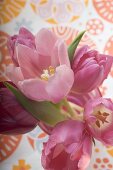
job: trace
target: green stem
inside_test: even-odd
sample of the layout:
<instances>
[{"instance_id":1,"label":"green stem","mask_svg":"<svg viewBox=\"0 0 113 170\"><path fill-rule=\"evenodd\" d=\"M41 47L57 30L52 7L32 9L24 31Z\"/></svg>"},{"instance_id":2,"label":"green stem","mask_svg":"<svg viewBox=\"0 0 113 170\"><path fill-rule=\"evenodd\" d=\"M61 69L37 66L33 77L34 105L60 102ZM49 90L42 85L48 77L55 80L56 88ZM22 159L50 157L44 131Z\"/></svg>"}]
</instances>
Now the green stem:
<instances>
[{"instance_id":1,"label":"green stem","mask_svg":"<svg viewBox=\"0 0 113 170\"><path fill-rule=\"evenodd\" d=\"M76 120L83 121L83 115L79 115L76 111L77 110L73 109L67 99L65 98L63 101L64 106L67 108L68 113L71 117L72 119ZM83 112L83 108L75 104L74 104L76 109L82 113Z\"/></svg>"},{"instance_id":2,"label":"green stem","mask_svg":"<svg viewBox=\"0 0 113 170\"><path fill-rule=\"evenodd\" d=\"M76 113L75 112L70 105L66 98L63 100L63 102L67 109L71 117L75 117Z\"/></svg>"}]
</instances>

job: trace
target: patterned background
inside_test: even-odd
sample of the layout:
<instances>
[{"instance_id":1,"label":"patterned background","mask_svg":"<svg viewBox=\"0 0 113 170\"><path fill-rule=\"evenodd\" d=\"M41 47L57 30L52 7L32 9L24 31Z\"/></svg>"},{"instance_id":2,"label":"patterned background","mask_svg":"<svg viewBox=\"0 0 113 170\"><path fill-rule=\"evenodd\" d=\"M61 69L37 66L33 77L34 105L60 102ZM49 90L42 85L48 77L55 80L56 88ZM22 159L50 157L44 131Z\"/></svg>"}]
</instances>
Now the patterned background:
<instances>
[{"instance_id":1,"label":"patterned background","mask_svg":"<svg viewBox=\"0 0 113 170\"><path fill-rule=\"evenodd\" d=\"M61 37L66 40L66 43L69 44L77 34L80 31L87 30L86 34L83 38L80 45L87 44L93 49L97 49L101 52L113 55L113 0L27 0L0 0L0 81L8 79L7 78L4 71L7 65L11 62L6 45L8 36L17 33L19 28L23 26L27 27L31 32L35 33L43 27L50 28L57 36ZM40 155L42 146L42 142L47 141L47 135L44 133L37 127L36 129L29 133L24 135L16 136L6 136L0 135L0 170L42 170L40 162ZM96 141L96 145L93 149L93 154L90 166L87 170L113 170L113 147L105 147L100 143ZM108 78L104 83L101 88L101 90L104 96L113 98L113 67Z\"/></svg>"}]
</instances>

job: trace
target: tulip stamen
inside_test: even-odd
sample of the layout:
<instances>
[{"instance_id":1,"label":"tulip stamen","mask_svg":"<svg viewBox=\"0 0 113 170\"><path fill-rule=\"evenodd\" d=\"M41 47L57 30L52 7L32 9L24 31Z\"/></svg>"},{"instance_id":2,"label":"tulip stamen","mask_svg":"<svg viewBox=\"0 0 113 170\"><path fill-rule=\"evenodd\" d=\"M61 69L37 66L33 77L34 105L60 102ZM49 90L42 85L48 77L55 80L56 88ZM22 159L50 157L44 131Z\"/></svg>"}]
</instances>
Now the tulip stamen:
<instances>
[{"instance_id":1,"label":"tulip stamen","mask_svg":"<svg viewBox=\"0 0 113 170\"><path fill-rule=\"evenodd\" d=\"M101 125L102 122L102 124L109 123L109 121L107 121L107 119L109 115L110 114L105 112L101 113L99 110L96 115L97 121L96 119L96 124L100 129Z\"/></svg>"},{"instance_id":2,"label":"tulip stamen","mask_svg":"<svg viewBox=\"0 0 113 170\"><path fill-rule=\"evenodd\" d=\"M46 81L50 80L48 79L55 74L55 68L51 66L49 66L49 68L45 70L43 70L43 74L41 74L41 79Z\"/></svg>"},{"instance_id":3,"label":"tulip stamen","mask_svg":"<svg viewBox=\"0 0 113 170\"><path fill-rule=\"evenodd\" d=\"M49 73L50 75L54 75L55 73L55 68L51 66L49 66Z\"/></svg>"}]
</instances>

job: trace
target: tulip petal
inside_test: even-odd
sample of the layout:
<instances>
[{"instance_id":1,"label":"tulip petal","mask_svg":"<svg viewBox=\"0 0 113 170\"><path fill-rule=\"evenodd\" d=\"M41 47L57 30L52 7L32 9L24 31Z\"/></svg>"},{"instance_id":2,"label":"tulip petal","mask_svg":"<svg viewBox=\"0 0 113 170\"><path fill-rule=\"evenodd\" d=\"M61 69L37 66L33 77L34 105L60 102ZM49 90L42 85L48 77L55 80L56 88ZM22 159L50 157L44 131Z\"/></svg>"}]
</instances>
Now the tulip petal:
<instances>
[{"instance_id":1,"label":"tulip petal","mask_svg":"<svg viewBox=\"0 0 113 170\"><path fill-rule=\"evenodd\" d=\"M23 92L24 95L33 100L39 101L48 100L49 100L48 92L47 94L45 87L46 89L46 84L48 83L44 81L37 78L38 79L30 79L22 81L19 81L18 84L19 89Z\"/></svg>"},{"instance_id":2,"label":"tulip petal","mask_svg":"<svg viewBox=\"0 0 113 170\"><path fill-rule=\"evenodd\" d=\"M96 64L92 64L94 65L91 65L79 71L75 74L75 79L76 81L73 88L75 89L75 91L82 93L86 92L84 93L86 93L92 90L98 86L99 86L103 78L104 71L103 66L100 67Z\"/></svg>"},{"instance_id":3,"label":"tulip petal","mask_svg":"<svg viewBox=\"0 0 113 170\"><path fill-rule=\"evenodd\" d=\"M64 65L64 64L68 66L69 68L70 66L69 57L68 56L67 47L64 41L60 39L58 40L56 41L58 42L56 42L54 47L52 56L51 60L52 66L56 66L54 67L58 66L59 62L61 64L59 65Z\"/></svg>"},{"instance_id":4,"label":"tulip petal","mask_svg":"<svg viewBox=\"0 0 113 170\"><path fill-rule=\"evenodd\" d=\"M82 154L83 156L85 155L88 157L87 155L89 154L88 146L90 139L91 140L89 136L88 135L84 133L85 124L82 122L77 121L73 120L69 120L61 122L55 126L50 136L49 135L49 140L44 144L44 148L42 152L42 159L41 157L42 165L45 170L68 170L66 169L75 170L79 170L78 164L80 159L81 159L81 162L84 163L84 167L87 167L89 158L85 165L85 162L82 161L86 160L82 158ZM89 141L85 140L88 138L89 140ZM82 170L84 169L79 169Z\"/></svg>"},{"instance_id":5,"label":"tulip petal","mask_svg":"<svg viewBox=\"0 0 113 170\"><path fill-rule=\"evenodd\" d=\"M76 92L72 91L69 93L68 98L69 101L78 105L84 107L84 106L88 100L93 99L95 99L103 96L101 94L99 88L98 88L96 89L95 89L92 91L88 93L84 94L80 95L82 94L77 94Z\"/></svg>"},{"instance_id":6,"label":"tulip petal","mask_svg":"<svg viewBox=\"0 0 113 170\"><path fill-rule=\"evenodd\" d=\"M16 98L7 88L2 86L3 88L0 89L0 102L1 100L0 107L0 134L10 134L12 135L17 134L21 134L26 133L34 129L36 126L38 122L35 118L30 115L18 102L16 99ZM1 83L0 85L1 87Z\"/></svg>"},{"instance_id":7,"label":"tulip petal","mask_svg":"<svg viewBox=\"0 0 113 170\"><path fill-rule=\"evenodd\" d=\"M56 73L50 78L46 87L46 89L52 101L56 103L58 102L67 95L71 88L74 80L74 76L73 72L70 68L65 65L62 65L56 68Z\"/></svg>"},{"instance_id":8,"label":"tulip petal","mask_svg":"<svg viewBox=\"0 0 113 170\"><path fill-rule=\"evenodd\" d=\"M37 50L39 54L46 56L51 56L53 48L57 39L54 33L47 29L42 29L37 33L35 41Z\"/></svg>"},{"instance_id":9,"label":"tulip petal","mask_svg":"<svg viewBox=\"0 0 113 170\"><path fill-rule=\"evenodd\" d=\"M106 55L102 55L102 57L106 57L107 58L105 68L105 74L104 72L105 76L104 74L104 79L106 79L109 73L113 63L113 57L111 56Z\"/></svg>"},{"instance_id":10,"label":"tulip petal","mask_svg":"<svg viewBox=\"0 0 113 170\"><path fill-rule=\"evenodd\" d=\"M88 166L90 162L92 150L92 142L90 137L86 137L83 144L83 156L82 154L80 161L79 159L78 168L82 169L86 169Z\"/></svg>"},{"instance_id":11,"label":"tulip petal","mask_svg":"<svg viewBox=\"0 0 113 170\"><path fill-rule=\"evenodd\" d=\"M18 81L22 81L24 78L22 73L20 67L16 67L12 64L8 65L10 66L7 66L6 70L6 74L9 79L16 85L18 82Z\"/></svg>"},{"instance_id":12,"label":"tulip petal","mask_svg":"<svg viewBox=\"0 0 113 170\"><path fill-rule=\"evenodd\" d=\"M77 65L81 58L81 56L82 58L84 54L88 51L89 47L86 45L85 45L79 49L78 50L75 54L74 59L73 66L75 69Z\"/></svg>"},{"instance_id":13,"label":"tulip petal","mask_svg":"<svg viewBox=\"0 0 113 170\"><path fill-rule=\"evenodd\" d=\"M19 35L23 36L23 38L30 40L28 39L33 40L34 40L34 36L29 30L24 27L21 27L19 31Z\"/></svg>"},{"instance_id":14,"label":"tulip petal","mask_svg":"<svg viewBox=\"0 0 113 170\"><path fill-rule=\"evenodd\" d=\"M113 145L113 129L112 131L113 127L113 125L111 131L109 131L109 128L106 132L106 133L103 134L102 138L100 138L101 142L102 142L106 145L111 146Z\"/></svg>"},{"instance_id":15,"label":"tulip petal","mask_svg":"<svg viewBox=\"0 0 113 170\"><path fill-rule=\"evenodd\" d=\"M26 79L31 78L35 77L34 78L38 76L40 71L38 65L39 65L38 58L39 58L38 53L34 50L26 46L22 45L19 44L16 49L17 53L18 62L21 69L24 77Z\"/></svg>"}]
</instances>

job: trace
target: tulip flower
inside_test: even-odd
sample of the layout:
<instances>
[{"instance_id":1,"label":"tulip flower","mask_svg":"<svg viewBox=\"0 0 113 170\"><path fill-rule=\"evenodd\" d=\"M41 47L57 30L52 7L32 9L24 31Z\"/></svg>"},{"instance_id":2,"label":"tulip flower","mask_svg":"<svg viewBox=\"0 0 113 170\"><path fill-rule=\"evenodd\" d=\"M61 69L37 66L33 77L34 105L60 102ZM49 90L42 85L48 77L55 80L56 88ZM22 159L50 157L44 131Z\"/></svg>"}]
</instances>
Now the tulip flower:
<instances>
[{"instance_id":1,"label":"tulip flower","mask_svg":"<svg viewBox=\"0 0 113 170\"><path fill-rule=\"evenodd\" d=\"M37 120L30 114L20 105L16 99L16 97L2 84L4 83L0 83L0 134L9 134L13 135L22 134L26 133L32 130L38 125L47 133L49 134L51 131L51 127L50 127L42 122L38 120Z\"/></svg>"},{"instance_id":2,"label":"tulip flower","mask_svg":"<svg viewBox=\"0 0 113 170\"><path fill-rule=\"evenodd\" d=\"M15 35L11 37L9 37L8 42L8 46L10 54L11 57L15 65L19 66L17 57L16 48L17 45L20 44L24 45L30 48L34 49L36 48L35 45L35 38L33 34L28 30L27 29L22 27L19 31L19 34L17 35Z\"/></svg>"},{"instance_id":3,"label":"tulip flower","mask_svg":"<svg viewBox=\"0 0 113 170\"><path fill-rule=\"evenodd\" d=\"M87 93L100 86L101 83L107 78L108 74L110 71L113 61L113 57L107 55L101 54L100 54L95 50L89 50L89 48L88 46L84 46L78 50L75 54L72 64L72 68L74 72L74 80L73 91L75 91L78 93Z\"/></svg>"},{"instance_id":4,"label":"tulip flower","mask_svg":"<svg viewBox=\"0 0 113 170\"><path fill-rule=\"evenodd\" d=\"M49 140L45 143L44 144L44 148L42 152L42 165L45 170L68 170L66 169L75 170L84 170L88 167L90 160L91 155L92 143L91 138L85 130L85 128L84 123L77 121L73 120L69 120L57 124L53 130L50 136L49 135Z\"/></svg>"},{"instance_id":5,"label":"tulip flower","mask_svg":"<svg viewBox=\"0 0 113 170\"><path fill-rule=\"evenodd\" d=\"M92 135L93 136L97 139L104 143L104 144L109 145L113 145L113 103L110 99L106 99L101 97L102 98L94 99L93 99L87 102L85 106L84 117L85 120L87 125L87 128Z\"/></svg>"},{"instance_id":6,"label":"tulip flower","mask_svg":"<svg viewBox=\"0 0 113 170\"><path fill-rule=\"evenodd\" d=\"M20 28L20 32L19 35L15 36L15 38L10 38L9 43L9 48L13 57L13 61L15 60L14 64L13 65L9 65L7 69L7 75L12 82L16 85L25 96L33 100L40 101L51 101L55 103L56 103L62 100L69 92L73 84L74 80L74 74L70 66L66 44L61 40L56 37L52 32L46 29L43 29L39 31L37 35L33 38L33 36L22 28L22 32Z\"/></svg>"}]
</instances>

